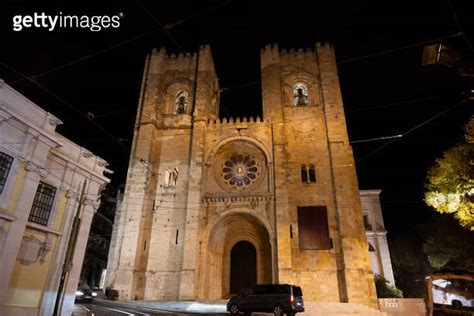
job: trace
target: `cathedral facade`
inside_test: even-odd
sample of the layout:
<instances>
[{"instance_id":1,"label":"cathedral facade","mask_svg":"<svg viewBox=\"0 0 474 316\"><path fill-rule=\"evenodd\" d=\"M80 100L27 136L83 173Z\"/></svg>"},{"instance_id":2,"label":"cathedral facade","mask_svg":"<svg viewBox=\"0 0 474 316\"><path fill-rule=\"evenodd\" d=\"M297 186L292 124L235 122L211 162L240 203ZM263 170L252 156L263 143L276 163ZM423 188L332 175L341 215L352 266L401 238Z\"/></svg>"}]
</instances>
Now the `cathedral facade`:
<instances>
[{"instance_id":1,"label":"cathedral facade","mask_svg":"<svg viewBox=\"0 0 474 316\"><path fill-rule=\"evenodd\" d=\"M201 46L198 53L183 55L167 55L164 49L153 51L147 58L138 109L126 186L109 257L108 285L119 291L119 299L174 300L213 300L227 298L241 288L256 283L291 283L301 285L306 301L362 303L373 306L377 305L373 276L371 270L353 154L349 143L333 46L317 43L313 49L293 51L280 50L277 45L268 45L261 50L261 82L263 106L263 117L219 119L219 86L209 46Z\"/></svg>"}]
</instances>

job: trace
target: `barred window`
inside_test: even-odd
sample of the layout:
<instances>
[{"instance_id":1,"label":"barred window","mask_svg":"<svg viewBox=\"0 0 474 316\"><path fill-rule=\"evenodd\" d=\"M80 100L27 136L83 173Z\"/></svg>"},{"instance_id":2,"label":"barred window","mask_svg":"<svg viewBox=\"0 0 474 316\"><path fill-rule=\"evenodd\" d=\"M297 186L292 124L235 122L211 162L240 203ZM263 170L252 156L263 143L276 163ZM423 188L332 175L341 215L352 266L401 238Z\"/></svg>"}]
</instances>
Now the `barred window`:
<instances>
[{"instance_id":1,"label":"barred window","mask_svg":"<svg viewBox=\"0 0 474 316\"><path fill-rule=\"evenodd\" d=\"M3 191L4 187L6 183L6 180L12 164L13 158L8 155L1 152L0 153L0 195Z\"/></svg>"},{"instance_id":2,"label":"barred window","mask_svg":"<svg viewBox=\"0 0 474 316\"><path fill-rule=\"evenodd\" d=\"M28 221L46 226L48 223L53 204L54 198L56 192L56 188L40 181L37 190L30 213Z\"/></svg>"}]
</instances>

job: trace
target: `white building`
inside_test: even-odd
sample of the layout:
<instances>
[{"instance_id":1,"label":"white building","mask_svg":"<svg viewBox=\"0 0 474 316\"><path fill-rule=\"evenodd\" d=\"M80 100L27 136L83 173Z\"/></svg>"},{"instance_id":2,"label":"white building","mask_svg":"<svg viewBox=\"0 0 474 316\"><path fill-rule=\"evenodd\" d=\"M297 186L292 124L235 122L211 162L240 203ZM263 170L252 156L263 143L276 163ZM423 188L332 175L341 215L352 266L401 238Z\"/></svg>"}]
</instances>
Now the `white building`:
<instances>
[{"instance_id":1,"label":"white building","mask_svg":"<svg viewBox=\"0 0 474 316\"><path fill-rule=\"evenodd\" d=\"M81 210L81 223L71 268L66 281L61 310L61 315L71 315L72 309L92 217L99 205L98 199L101 189L110 180L105 177L107 162L54 131L62 122L52 114L45 111L9 86L0 79L0 268L0 315L51 315L54 309L60 278L73 220L80 203L79 198L84 183L87 182Z\"/></svg>"},{"instance_id":2,"label":"white building","mask_svg":"<svg viewBox=\"0 0 474 316\"><path fill-rule=\"evenodd\" d=\"M364 223L369 249L370 259L373 273L383 276L391 285L395 285L390 255L386 236L387 234L384 224L379 196L382 190L361 190L360 193L362 208L363 209Z\"/></svg>"}]
</instances>

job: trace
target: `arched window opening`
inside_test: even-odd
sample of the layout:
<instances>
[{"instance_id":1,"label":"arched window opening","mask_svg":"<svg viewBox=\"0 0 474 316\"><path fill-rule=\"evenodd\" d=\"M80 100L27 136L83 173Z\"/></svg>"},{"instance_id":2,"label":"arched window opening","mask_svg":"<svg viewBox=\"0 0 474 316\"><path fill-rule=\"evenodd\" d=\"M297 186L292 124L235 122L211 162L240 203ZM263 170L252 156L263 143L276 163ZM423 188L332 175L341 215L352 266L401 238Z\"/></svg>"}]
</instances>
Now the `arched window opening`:
<instances>
[{"instance_id":1,"label":"arched window opening","mask_svg":"<svg viewBox=\"0 0 474 316\"><path fill-rule=\"evenodd\" d=\"M303 183L315 183L316 181L315 167L314 164L308 164L310 165L302 164L301 165L301 179Z\"/></svg>"},{"instance_id":2,"label":"arched window opening","mask_svg":"<svg viewBox=\"0 0 474 316\"><path fill-rule=\"evenodd\" d=\"M293 86L293 90L294 104L296 106L307 106L309 103L308 93L308 89L305 84L301 83L298 83Z\"/></svg>"},{"instance_id":3,"label":"arched window opening","mask_svg":"<svg viewBox=\"0 0 474 316\"><path fill-rule=\"evenodd\" d=\"M188 96L188 92L186 91L181 91L177 93L175 101L175 113L178 114L185 114L187 111Z\"/></svg>"},{"instance_id":4,"label":"arched window opening","mask_svg":"<svg viewBox=\"0 0 474 316\"><path fill-rule=\"evenodd\" d=\"M306 165L302 164L301 167L301 178L303 183L308 182L308 176L307 172Z\"/></svg>"},{"instance_id":5,"label":"arched window opening","mask_svg":"<svg viewBox=\"0 0 474 316\"><path fill-rule=\"evenodd\" d=\"M315 168L314 164L310 164L309 167L309 171L308 169L309 175L309 181L312 182L316 182L316 179Z\"/></svg>"}]
</instances>

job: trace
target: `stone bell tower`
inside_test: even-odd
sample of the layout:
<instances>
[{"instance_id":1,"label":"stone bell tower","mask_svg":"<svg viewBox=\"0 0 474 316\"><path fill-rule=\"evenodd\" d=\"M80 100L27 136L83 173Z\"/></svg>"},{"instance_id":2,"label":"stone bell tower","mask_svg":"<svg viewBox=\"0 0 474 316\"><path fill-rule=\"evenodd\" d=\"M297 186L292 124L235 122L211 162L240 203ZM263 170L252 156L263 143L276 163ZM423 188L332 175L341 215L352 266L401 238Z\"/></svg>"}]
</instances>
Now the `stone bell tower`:
<instances>
[{"instance_id":1,"label":"stone bell tower","mask_svg":"<svg viewBox=\"0 0 474 316\"><path fill-rule=\"evenodd\" d=\"M303 287L306 297L319 301L354 302L376 305L374 284L369 261L354 160L348 137L334 51L331 45L318 43L314 49L300 50L279 50L277 45L268 45L261 51L263 118L272 125L275 171L275 198L278 211L277 224L279 282L295 282Z\"/></svg>"},{"instance_id":2,"label":"stone bell tower","mask_svg":"<svg viewBox=\"0 0 474 316\"><path fill-rule=\"evenodd\" d=\"M109 270L108 285L119 291L120 299L179 299L180 285L186 290L187 280L194 285L193 261L196 249L197 231L194 224L197 219L195 204L199 203L199 168L194 168L192 175L189 169L201 164L202 155L203 127L210 118L214 119L218 117L219 109L218 83L209 46L202 46L198 53L192 54L167 55L164 49L154 51L147 57L140 96L126 186L109 257Z\"/></svg>"}]
</instances>

